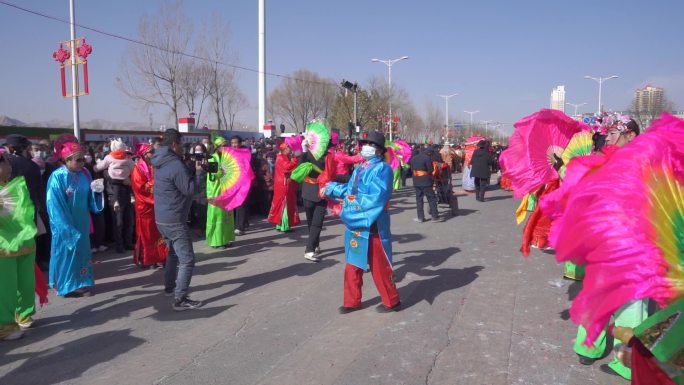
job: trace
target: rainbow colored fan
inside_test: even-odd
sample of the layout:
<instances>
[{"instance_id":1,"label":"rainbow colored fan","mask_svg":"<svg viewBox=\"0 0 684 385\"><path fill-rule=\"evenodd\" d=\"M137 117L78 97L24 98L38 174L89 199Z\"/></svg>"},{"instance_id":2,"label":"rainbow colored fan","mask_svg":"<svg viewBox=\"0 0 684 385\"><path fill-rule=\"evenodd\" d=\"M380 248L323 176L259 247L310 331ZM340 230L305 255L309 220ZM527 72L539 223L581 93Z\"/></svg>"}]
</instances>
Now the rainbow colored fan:
<instances>
[{"instance_id":1,"label":"rainbow colored fan","mask_svg":"<svg viewBox=\"0 0 684 385\"><path fill-rule=\"evenodd\" d=\"M388 163L393 170L395 170L400 166L400 162L397 156L397 153L392 146L388 146L387 145L384 159L386 163Z\"/></svg>"},{"instance_id":2,"label":"rainbow colored fan","mask_svg":"<svg viewBox=\"0 0 684 385\"><path fill-rule=\"evenodd\" d=\"M554 167L555 157L560 157L573 135L581 131L584 127L581 123L569 117L559 110L543 109L538 112L524 118L515 124L516 130L509 140L509 148L503 151L500 157L502 172L510 179L516 198L520 198L526 194L557 178L558 174Z\"/></svg>"},{"instance_id":3,"label":"rainbow colored fan","mask_svg":"<svg viewBox=\"0 0 684 385\"><path fill-rule=\"evenodd\" d=\"M319 160L326 152L331 139L331 134L327 127L321 122L312 122L306 125L305 138L309 145L309 150L316 160Z\"/></svg>"},{"instance_id":4,"label":"rainbow colored fan","mask_svg":"<svg viewBox=\"0 0 684 385\"><path fill-rule=\"evenodd\" d=\"M401 140L395 140L395 143L401 148L398 155L400 155L402 160L404 164L408 164L410 161L412 155L412 151L411 147L408 143L403 140L399 139Z\"/></svg>"},{"instance_id":5,"label":"rainbow colored fan","mask_svg":"<svg viewBox=\"0 0 684 385\"><path fill-rule=\"evenodd\" d=\"M223 147L221 152L218 156L219 179L221 192L218 196L208 199L209 203L226 210L231 210L242 205L247 197L254 175L250 165L251 154L248 148L241 148Z\"/></svg>"},{"instance_id":6,"label":"rainbow colored fan","mask_svg":"<svg viewBox=\"0 0 684 385\"><path fill-rule=\"evenodd\" d=\"M625 304L634 300L651 298L663 307L684 295L684 189L684 121L665 113L648 131L605 158L605 164L595 169L580 180L569 195L566 208L556 220L551 236L556 249L556 259L586 265L586 275L582 290L573 302L570 313L573 321L587 328L587 344L592 343L609 321L612 314Z\"/></svg>"}]
</instances>

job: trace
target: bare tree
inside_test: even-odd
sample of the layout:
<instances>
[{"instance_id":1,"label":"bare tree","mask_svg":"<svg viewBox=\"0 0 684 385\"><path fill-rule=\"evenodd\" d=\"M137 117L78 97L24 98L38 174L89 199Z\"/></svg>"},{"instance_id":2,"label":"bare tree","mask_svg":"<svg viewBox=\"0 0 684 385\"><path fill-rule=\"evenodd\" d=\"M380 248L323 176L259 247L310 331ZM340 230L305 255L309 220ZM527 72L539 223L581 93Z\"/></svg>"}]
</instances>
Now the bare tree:
<instances>
[{"instance_id":1,"label":"bare tree","mask_svg":"<svg viewBox=\"0 0 684 385\"><path fill-rule=\"evenodd\" d=\"M426 140L436 140L443 136L443 114L437 106L435 101L430 100L426 100L425 107L425 119L424 117L425 126L424 135Z\"/></svg>"},{"instance_id":2,"label":"bare tree","mask_svg":"<svg viewBox=\"0 0 684 385\"><path fill-rule=\"evenodd\" d=\"M141 19L139 26L139 39L147 45L132 45L121 66L122 70L121 76L117 78L117 87L132 100L143 103L146 108L156 105L168 106L177 123L179 108L183 95L179 88L179 83L187 61L181 53L187 50L192 34L192 27L188 22L180 0L173 3L164 3L158 15L153 18L146 16Z\"/></svg>"},{"instance_id":3,"label":"bare tree","mask_svg":"<svg viewBox=\"0 0 684 385\"><path fill-rule=\"evenodd\" d=\"M307 122L316 119L327 119L333 104L337 86L334 80L323 78L314 72L304 69L300 69L292 74L289 78L285 78L271 93L269 97L271 108L275 116L279 117L297 130L303 130Z\"/></svg>"},{"instance_id":4,"label":"bare tree","mask_svg":"<svg viewBox=\"0 0 684 385\"><path fill-rule=\"evenodd\" d=\"M242 91L238 88L234 72L233 74L231 84L225 89L225 93L223 97L223 103L222 112L224 121L229 130L234 130L235 117L238 112L249 106L248 100ZM228 115L228 119L226 119L226 112Z\"/></svg>"}]
</instances>

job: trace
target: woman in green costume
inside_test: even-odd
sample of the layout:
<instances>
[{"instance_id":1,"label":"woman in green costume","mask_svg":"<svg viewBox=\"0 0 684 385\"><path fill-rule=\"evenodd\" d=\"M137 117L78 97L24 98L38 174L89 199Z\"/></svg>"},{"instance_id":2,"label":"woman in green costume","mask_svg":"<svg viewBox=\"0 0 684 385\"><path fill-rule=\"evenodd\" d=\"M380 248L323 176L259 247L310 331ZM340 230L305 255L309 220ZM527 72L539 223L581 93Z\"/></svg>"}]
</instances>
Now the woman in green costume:
<instances>
[{"instance_id":1,"label":"woman in green costume","mask_svg":"<svg viewBox=\"0 0 684 385\"><path fill-rule=\"evenodd\" d=\"M33 321L31 317L35 312L35 277L34 273L35 255L35 236L37 231L34 219L34 209L24 177L19 175L10 181L11 167L9 159L5 153L0 153L0 221L4 224L0 229L0 341L22 338L23 333L20 328L29 327Z\"/></svg>"},{"instance_id":2,"label":"woman in green costume","mask_svg":"<svg viewBox=\"0 0 684 385\"><path fill-rule=\"evenodd\" d=\"M233 210L227 211L211 204L207 207L206 239L209 246L215 248L229 248L235 238ZM225 145L226 139L220 136L215 136L212 141L216 149L214 153L209 160L209 163L214 163L218 164L218 169L215 173L207 172L207 180L206 184L207 198L214 198L222 193L220 180L224 172L221 167L223 154L222 147Z\"/></svg>"}]
</instances>

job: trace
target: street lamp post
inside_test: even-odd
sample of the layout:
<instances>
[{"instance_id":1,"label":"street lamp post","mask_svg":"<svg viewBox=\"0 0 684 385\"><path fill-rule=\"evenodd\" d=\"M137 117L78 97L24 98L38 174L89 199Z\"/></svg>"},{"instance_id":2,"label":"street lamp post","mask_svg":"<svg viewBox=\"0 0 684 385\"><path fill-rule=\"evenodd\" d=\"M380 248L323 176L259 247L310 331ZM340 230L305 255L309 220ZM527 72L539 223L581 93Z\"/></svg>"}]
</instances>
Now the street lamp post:
<instances>
[{"instance_id":1,"label":"street lamp post","mask_svg":"<svg viewBox=\"0 0 684 385\"><path fill-rule=\"evenodd\" d=\"M383 63L388 66L388 78L389 100L389 140L392 141L392 99L391 76L391 71L392 65L399 61L404 60L410 58L407 56L402 56L401 58L395 59L382 60L378 59L371 59L372 62L379 62Z\"/></svg>"},{"instance_id":2,"label":"street lamp post","mask_svg":"<svg viewBox=\"0 0 684 385\"><path fill-rule=\"evenodd\" d=\"M576 104L567 102L566 104L574 107L574 115L572 116L578 116L578 108L582 106L587 104L586 102L584 103Z\"/></svg>"},{"instance_id":3,"label":"street lamp post","mask_svg":"<svg viewBox=\"0 0 684 385\"><path fill-rule=\"evenodd\" d=\"M449 142L448 141L448 130L449 126L448 117L448 101L451 97L456 96L459 94L457 93L453 93L455 94L447 95L436 95L445 99L445 143Z\"/></svg>"},{"instance_id":4,"label":"street lamp post","mask_svg":"<svg viewBox=\"0 0 684 385\"><path fill-rule=\"evenodd\" d=\"M485 124L485 138L489 137L488 136L488 124L494 122L491 120L484 120L481 122Z\"/></svg>"},{"instance_id":5,"label":"street lamp post","mask_svg":"<svg viewBox=\"0 0 684 385\"><path fill-rule=\"evenodd\" d=\"M476 111L464 111L464 112L469 114L470 116L470 132L471 136L473 134L472 129L473 131L473 115L481 111L477 110L474 110Z\"/></svg>"},{"instance_id":6,"label":"street lamp post","mask_svg":"<svg viewBox=\"0 0 684 385\"><path fill-rule=\"evenodd\" d=\"M598 114L600 117L602 110L602 106L601 102L602 94L602 84L603 82L611 79L618 78L618 76L612 75L614 76L604 77L597 77L599 78L588 76L584 76L585 79L590 79L595 81L599 84L598 105Z\"/></svg>"},{"instance_id":7,"label":"street lamp post","mask_svg":"<svg viewBox=\"0 0 684 385\"><path fill-rule=\"evenodd\" d=\"M347 90L351 90L353 93L353 121L354 129L355 133L358 129L357 114L357 99L358 83L352 83L348 81L343 79L341 86Z\"/></svg>"}]
</instances>

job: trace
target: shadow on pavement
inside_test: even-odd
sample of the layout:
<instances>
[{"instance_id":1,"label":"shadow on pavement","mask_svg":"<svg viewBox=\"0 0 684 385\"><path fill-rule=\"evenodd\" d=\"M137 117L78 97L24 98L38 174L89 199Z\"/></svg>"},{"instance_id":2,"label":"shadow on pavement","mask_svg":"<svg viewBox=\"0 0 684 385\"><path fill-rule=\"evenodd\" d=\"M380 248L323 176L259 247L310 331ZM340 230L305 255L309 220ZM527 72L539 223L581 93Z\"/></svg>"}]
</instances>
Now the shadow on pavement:
<instances>
[{"instance_id":1,"label":"shadow on pavement","mask_svg":"<svg viewBox=\"0 0 684 385\"><path fill-rule=\"evenodd\" d=\"M437 267L443 264L449 257L461 251L457 246L438 250L426 250L417 255L407 257L395 263L395 276L397 282L403 282L409 272L422 277L431 277L426 279L412 281L406 285L398 288L403 308L407 308L419 303L424 300L431 304L442 293L468 285L478 278L478 273L485 267L481 266L475 266L464 268L454 268L428 269L432 267ZM399 254L412 254L415 252L396 253Z\"/></svg>"},{"instance_id":2,"label":"shadow on pavement","mask_svg":"<svg viewBox=\"0 0 684 385\"><path fill-rule=\"evenodd\" d=\"M497 196L489 197L485 196L485 202L492 201L502 200L507 199L512 199L512 195L507 195L503 196Z\"/></svg>"},{"instance_id":3,"label":"shadow on pavement","mask_svg":"<svg viewBox=\"0 0 684 385\"><path fill-rule=\"evenodd\" d=\"M256 274L249 276L241 277L224 281L193 287L193 291L206 291L220 288L224 286L238 284L238 287L230 291L203 300L206 304L224 299L281 280L297 276L303 277L312 275L319 271L333 266L339 263L337 260L329 259L324 259L320 262L316 263L300 263L292 265L279 269Z\"/></svg>"},{"instance_id":4,"label":"shadow on pavement","mask_svg":"<svg viewBox=\"0 0 684 385\"><path fill-rule=\"evenodd\" d=\"M578 294L581 290L583 286L581 281L573 281L568 287L567 293L568 297L568 301L573 301ZM566 320L570 319L569 309L565 309L559 313L561 319Z\"/></svg>"},{"instance_id":5,"label":"shadow on pavement","mask_svg":"<svg viewBox=\"0 0 684 385\"><path fill-rule=\"evenodd\" d=\"M130 335L131 329L97 333L71 341L57 347L51 348L38 353L29 353L11 354L5 356L13 360L27 359L19 366L0 378L0 384L29 384L33 385L52 384L64 382L69 383L74 379L79 378L85 371L90 370L96 365L108 362L116 357L129 351L146 342L145 340Z\"/></svg>"}]
</instances>

